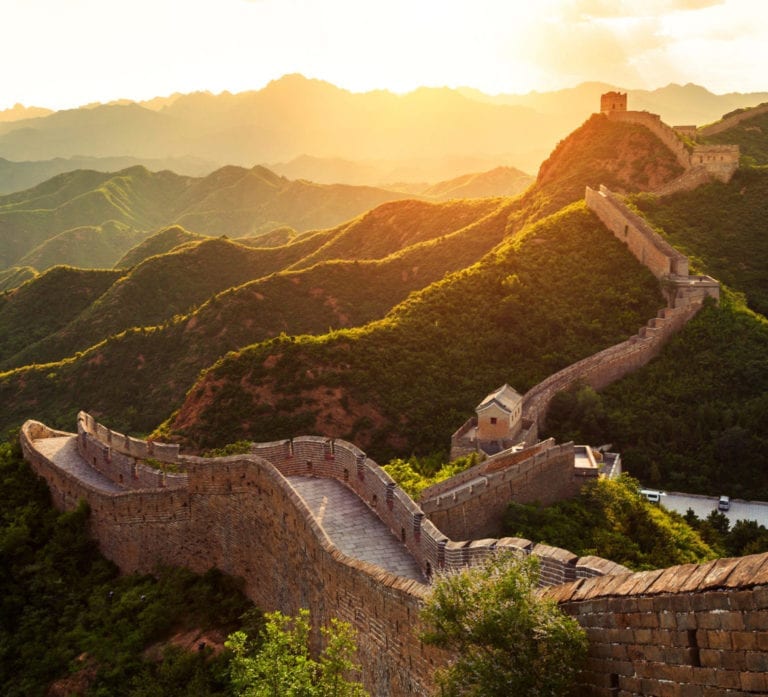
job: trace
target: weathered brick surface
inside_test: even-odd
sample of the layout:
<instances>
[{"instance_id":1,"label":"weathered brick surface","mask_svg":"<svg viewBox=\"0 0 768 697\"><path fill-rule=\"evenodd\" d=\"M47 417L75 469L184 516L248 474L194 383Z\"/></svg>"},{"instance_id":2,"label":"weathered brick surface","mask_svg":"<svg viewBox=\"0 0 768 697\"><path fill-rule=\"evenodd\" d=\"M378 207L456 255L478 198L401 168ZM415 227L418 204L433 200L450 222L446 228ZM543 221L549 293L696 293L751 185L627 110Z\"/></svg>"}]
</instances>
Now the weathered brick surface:
<instances>
[{"instance_id":1,"label":"weathered brick surface","mask_svg":"<svg viewBox=\"0 0 768 697\"><path fill-rule=\"evenodd\" d=\"M748 692L763 693L768 687L768 618L757 602L768 596L768 585L755 585L756 578L749 579L748 570L763 567L768 555L755 555L739 559L723 559L701 565L686 565L657 572L642 572L621 577L590 579L546 591L586 629L590 643L588 664L581 677L580 695L599 695L607 683L618 689L612 694L661 695L708 695L722 697ZM733 578L741 579L742 586L732 586Z\"/></svg>"}]
</instances>

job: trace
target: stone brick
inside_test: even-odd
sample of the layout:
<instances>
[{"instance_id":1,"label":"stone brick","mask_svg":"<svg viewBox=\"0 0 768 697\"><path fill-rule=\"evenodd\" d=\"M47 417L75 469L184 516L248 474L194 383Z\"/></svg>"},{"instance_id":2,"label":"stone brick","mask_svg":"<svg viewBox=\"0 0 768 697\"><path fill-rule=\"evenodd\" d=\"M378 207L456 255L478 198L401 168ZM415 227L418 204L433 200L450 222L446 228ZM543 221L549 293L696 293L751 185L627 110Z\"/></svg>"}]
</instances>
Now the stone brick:
<instances>
[{"instance_id":1,"label":"stone brick","mask_svg":"<svg viewBox=\"0 0 768 697\"><path fill-rule=\"evenodd\" d=\"M738 650L757 650L761 648L758 641L758 633L756 632L736 631L738 632L731 632L730 635L733 649Z\"/></svg>"},{"instance_id":2,"label":"stone brick","mask_svg":"<svg viewBox=\"0 0 768 697\"><path fill-rule=\"evenodd\" d=\"M758 587L754 589L754 596L755 607L758 609L768 609L768 586L764 585L765 586Z\"/></svg>"},{"instance_id":3,"label":"stone brick","mask_svg":"<svg viewBox=\"0 0 768 697\"><path fill-rule=\"evenodd\" d=\"M764 673L768 671L768 653L755 651L746 651L746 666L748 671L752 671Z\"/></svg>"},{"instance_id":4,"label":"stone brick","mask_svg":"<svg viewBox=\"0 0 768 697\"><path fill-rule=\"evenodd\" d=\"M768 630L768 610L757 610L744 616L745 629L752 630L764 631Z\"/></svg>"},{"instance_id":5,"label":"stone brick","mask_svg":"<svg viewBox=\"0 0 768 697\"><path fill-rule=\"evenodd\" d=\"M700 646L706 646L707 648L727 650L731 650L733 648L732 637L730 632L719 630L708 630L705 632L700 632L706 636L705 642L701 643Z\"/></svg>"},{"instance_id":6,"label":"stone brick","mask_svg":"<svg viewBox=\"0 0 768 697\"><path fill-rule=\"evenodd\" d=\"M765 673L747 672L742 672L740 676L741 685L741 689L748 692L754 692L763 693L768 691L768 681Z\"/></svg>"},{"instance_id":7,"label":"stone brick","mask_svg":"<svg viewBox=\"0 0 768 697\"><path fill-rule=\"evenodd\" d=\"M755 599L755 591L751 590L735 591L729 593L729 600L730 606L733 610L746 611L750 611L754 610L756 606Z\"/></svg>"},{"instance_id":8,"label":"stone brick","mask_svg":"<svg viewBox=\"0 0 768 697\"><path fill-rule=\"evenodd\" d=\"M697 627L697 615L689 611L682 613L677 613L675 614L678 630L695 630Z\"/></svg>"},{"instance_id":9,"label":"stone brick","mask_svg":"<svg viewBox=\"0 0 768 697\"><path fill-rule=\"evenodd\" d=\"M714 671L714 680L706 684L714 684L720 687L730 689L740 689L741 685L740 671L721 670Z\"/></svg>"}]
</instances>

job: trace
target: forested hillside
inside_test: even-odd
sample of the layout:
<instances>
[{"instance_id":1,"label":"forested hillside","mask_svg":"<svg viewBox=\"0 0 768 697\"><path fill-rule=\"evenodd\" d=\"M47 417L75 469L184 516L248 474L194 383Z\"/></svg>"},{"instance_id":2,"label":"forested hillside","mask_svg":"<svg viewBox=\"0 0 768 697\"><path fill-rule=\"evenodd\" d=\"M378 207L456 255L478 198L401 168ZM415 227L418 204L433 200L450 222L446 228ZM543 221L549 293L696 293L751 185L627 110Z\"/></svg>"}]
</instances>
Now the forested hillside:
<instances>
[{"instance_id":1,"label":"forested hillside","mask_svg":"<svg viewBox=\"0 0 768 697\"><path fill-rule=\"evenodd\" d=\"M585 184L599 185L604 169L615 170L626 188L632 188L632 172L641 170L660 180L674 175L673 160L646 130L597 118L590 120L555 152L536 185L520 198L429 204L414 201L392 202L337 228L298 238L286 246L251 250L223 240L192 242L169 253L148 257L69 322L13 356L6 356L5 367L14 369L0 376L0 390L5 402L3 428L19 424L24 418L35 417L69 429L78 409L90 409L115 428L146 433L177 409L199 372L228 352L281 335L316 334L318 346L336 341L328 331L356 327L381 318L410 292L422 289L450 274L471 266L502 241L503 245L481 267L489 270L500 255L514 267L519 252L532 279L530 285L493 281L473 270L441 281L431 292L438 298L458 281L467 300L454 299L441 311L455 317L453 335L436 337L443 352L456 344L455 352L472 361L469 391L459 382L447 393L400 404L398 413L437 410L449 415L422 447L444 447L453 425L462 422L468 405L517 363L528 365L519 375L521 389L573 358L636 331L661 304L656 286L633 276L638 265L629 255L593 254L604 243L615 244L607 231L587 230L579 213L554 218L540 240L526 226L582 196ZM253 253L252 282L222 292L206 302L183 291L206 272L205 249L233 251L232 262L204 281L227 284L226 275ZM309 426L368 440L374 431L349 427L348 418L365 426L367 409L353 396L339 427L330 428L296 411L301 433ZM503 352L477 374L468 343L485 322L488 340ZM405 306L412 320L399 335L416 352L435 348L422 342L419 315L422 301ZM578 270L561 258L566 248L579 247L579 234L596 235L578 253L582 255ZM627 285L616 291L601 282L598 273L583 274L591 266ZM547 352L536 346L541 325L551 326L544 334L558 335ZM631 144L640 153L629 169L617 160L618 154L629 151ZM512 360L504 348L508 337L529 336L529 343L519 342ZM554 329L561 320L573 323L565 332ZM489 318L507 306L506 320ZM572 280L578 278L582 288L575 295ZM395 367L402 359L392 356L386 363ZM560 262L565 264L560 274L551 274ZM574 233L568 221L578 219ZM187 310L177 301L186 296ZM375 438L390 443L388 435Z\"/></svg>"},{"instance_id":2,"label":"forested hillside","mask_svg":"<svg viewBox=\"0 0 768 697\"><path fill-rule=\"evenodd\" d=\"M632 200L671 242L691 257L696 270L718 277L727 286L720 307L707 307L666 347L658 360L601 393L563 395L554 405L549 424L552 436L611 443L623 453L626 468L648 485L715 495L724 493L751 499L768 500L768 476L763 465L768 441L768 320L768 279L765 268L768 171L763 168L740 169L729 184L714 183L659 199L642 195Z\"/></svg>"},{"instance_id":3,"label":"forested hillside","mask_svg":"<svg viewBox=\"0 0 768 697\"><path fill-rule=\"evenodd\" d=\"M143 167L134 167L115 173L80 170L59 175L33 188L0 197L0 270L12 266L31 266L41 271L57 263L68 263L84 267L112 267L130 249L161 228L177 223L198 233L215 236L245 237L258 235L286 225L300 231L335 226L385 201L407 198L406 194L377 188L314 184L306 181L289 181L260 166L249 169L230 166L218 170L203 178L181 176L168 171L151 172Z\"/></svg>"},{"instance_id":4,"label":"forested hillside","mask_svg":"<svg viewBox=\"0 0 768 697\"><path fill-rule=\"evenodd\" d=\"M446 448L451 434L489 387L507 382L524 391L553 371L630 335L663 304L656 281L597 220L581 202L510 237L482 261L410 297L383 320L359 329L335 332L321 337L283 337L227 356L202 378L170 425L170 433L184 437L188 443L202 448L244 438L267 441L305 431L347 438L370 449L376 458L415 450L423 453ZM599 282L606 276L616 280L609 287Z\"/></svg>"}]
</instances>

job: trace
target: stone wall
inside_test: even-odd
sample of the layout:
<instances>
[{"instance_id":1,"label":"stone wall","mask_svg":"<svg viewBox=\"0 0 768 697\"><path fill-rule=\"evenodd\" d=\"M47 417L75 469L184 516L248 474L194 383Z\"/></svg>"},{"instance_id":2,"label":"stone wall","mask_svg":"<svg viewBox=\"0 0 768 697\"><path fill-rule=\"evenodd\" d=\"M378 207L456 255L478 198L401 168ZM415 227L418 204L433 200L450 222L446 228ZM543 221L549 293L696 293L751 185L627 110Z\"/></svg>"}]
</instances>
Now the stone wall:
<instances>
[{"instance_id":1,"label":"stone wall","mask_svg":"<svg viewBox=\"0 0 768 697\"><path fill-rule=\"evenodd\" d=\"M710 125L698 129L698 135L705 137L712 136L729 129L741 122L755 117L764 113L768 112L768 102L755 107L727 117L720 121Z\"/></svg>"},{"instance_id":2,"label":"stone wall","mask_svg":"<svg viewBox=\"0 0 768 697\"><path fill-rule=\"evenodd\" d=\"M186 486L187 475L185 472L171 472L141 461L142 459L157 460L172 467L178 466L180 462L178 445L154 443L126 436L110 430L94 421L91 415L80 411L77 422L78 436L78 452L88 464L117 484L127 489L145 489Z\"/></svg>"},{"instance_id":3,"label":"stone wall","mask_svg":"<svg viewBox=\"0 0 768 697\"><path fill-rule=\"evenodd\" d=\"M80 435L64 434L29 420L20 433L23 452L35 471L47 480L56 507L72 510L83 499L91 507L90 526L102 552L124 571L152 572L160 565L185 566L200 573L214 567L245 580L245 592L261 609L294 613L301 607L309 608L317 625L335 616L350 622L357 630L366 687L375 695L427 694L434 668L446 657L421 645L414 630L427 585L398 577L374 565L348 557L335 547L285 476L306 475L335 478L353 489L409 549L428 577L438 571L458 570L505 549L541 557L543 583L557 583L626 569L609 561L592 557L578 558L569 552L512 538L453 541L440 531L382 469L351 443L314 436L254 445L253 454L211 459L179 455L177 464L186 471L173 488L153 480L143 489L125 481L126 468L108 465L124 461L98 438L110 439L109 432L83 413L79 417ZM35 439L71 437L89 465L96 459L96 469L124 490L116 492L95 487L49 461L34 446ZM150 446L131 443L133 451L146 455ZM538 461L527 466L543 469Z\"/></svg>"},{"instance_id":4,"label":"stone wall","mask_svg":"<svg viewBox=\"0 0 768 697\"><path fill-rule=\"evenodd\" d=\"M621 241L625 243L638 261L647 267L659 280L671 274L684 276L688 274L688 262L687 258L659 236L642 218L631 210L605 187L601 186L599 192L587 187L585 194L586 205L596 213L605 226Z\"/></svg>"},{"instance_id":5,"label":"stone wall","mask_svg":"<svg viewBox=\"0 0 768 697\"><path fill-rule=\"evenodd\" d=\"M72 508L81 498L91 503L91 525L100 547L125 570L152 571L158 563L182 564L201 572L214 565L246 580L246 593L263 608L294 612L300 607L310 607L316 623L336 615L357 627L365 684L374 695L428 695L433 669L447 658L417 640L418 612L427 587L404 580L346 556L334 547L284 477L262 457L246 456L209 460L189 458L189 488L105 494L54 466L33 447L34 439L69 436L32 421L25 424L20 438L26 459L48 482L57 507ZM662 570L631 573L605 560L583 557L518 538L504 538L491 547L488 540L445 544L444 555L454 563L501 549L540 556L543 580L554 585L542 590L585 627L589 641L588 662L576 685L581 694L593 696L638 695L701 695L723 697L768 691L768 554L718 560L702 565L689 564ZM338 444L312 439L331 455ZM264 446L290 453L290 441Z\"/></svg>"},{"instance_id":6,"label":"stone wall","mask_svg":"<svg viewBox=\"0 0 768 697\"><path fill-rule=\"evenodd\" d=\"M665 308L636 335L627 340L577 362L550 376L527 392L524 398L524 417L537 424L539 431L543 426L551 399L559 392L567 389L577 383L583 383L600 390L645 365L660 352L664 344L694 316L701 306L701 300L692 299L688 305L677 308Z\"/></svg>"},{"instance_id":7,"label":"stone wall","mask_svg":"<svg viewBox=\"0 0 768 697\"><path fill-rule=\"evenodd\" d=\"M696 144L690 150L680 136L684 135L696 137L695 127L687 126L673 128L662 122L659 115L641 111L610 111L605 113L610 119L638 124L648 128L669 148L685 171L681 176L660 189L662 195L691 189L713 178L728 183L739 165L740 151L738 145L710 145ZM711 135L730 127L744 118L749 118L763 111L752 110L750 114L739 119L737 115L733 117L734 121L724 126L718 124L698 130L698 135Z\"/></svg>"},{"instance_id":8,"label":"stone wall","mask_svg":"<svg viewBox=\"0 0 768 697\"><path fill-rule=\"evenodd\" d=\"M580 678L580 694L609 697L620 695L694 696L705 695L714 697L765 693L768 689L768 554L733 559L721 559L701 565L690 564L659 570L579 581L546 591L553 598L586 629L589 642L589 656L586 669Z\"/></svg>"},{"instance_id":9,"label":"stone wall","mask_svg":"<svg viewBox=\"0 0 768 697\"><path fill-rule=\"evenodd\" d=\"M739 145L696 145L691 155L691 161L692 167L702 167L715 178L725 183L729 181L739 166L740 150Z\"/></svg>"},{"instance_id":10,"label":"stone wall","mask_svg":"<svg viewBox=\"0 0 768 697\"><path fill-rule=\"evenodd\" d=\"M637 215L632 212L602 185L598 193L587 186L586 203L617 237L628 242L630 251L658 277L669 282L670 306L664 309L635 335L627 340L577 362L550 376L527 392L524 398L523 419L535 425L528 432L528 442L538 437L539 430L543 427L549 405L554 395L580 382L599 390L645 365L660 352L664 344L696 314L707 297L719 299L719 283L710 277L689 275L687 259L664 241Z\"/></svg>"},{"instance_id":11,"label":"stone wall","mask_svg":"<svg viewBox=\"0 0 768 697\"><path fill-rule=\"evenodd\" d=\"M665 196L683 191L691 191L705 184L711 183L712 177L710 173L706 168L700 167L692 167L681 175L669 182L653 190L651 193L659 197Z\"/></svg>"},{"instance_id":12,"label":"stone wall","mask_svg":"<svg viewBox=\"0 0 768 697\"><path fill-rule=\"evenodd\" d=\"M498 470L487 469L489 460L476 468L474 476L443 482L441 489L424 492L421 502L422 509L438 529L449 537L456 539L476 538L499 534L509 502L550 504L576 496L582 483L574 475L574 447L572 443L555 446L550 438L549 447L537 448L516 463L510 462Z\"/></svg>"},{"instance_id":13,"label":"stone wall","mask_svg":"<svg viewBox=\"0 0 768 697\"><path fill-rule=\"evenodd\" d=\"M480 476L496 472L519 463L544 451L556 445L554 439L550 438L528 447L507 450L487 458L475 465L457 474L446 480L437 483L421 491L420 501L429 500L463 485Z\"/></svg>"},{"instance_id":14,"label":"stone wall","mask_svg":"<svg viewBox=\"0 0 768 697\"><path fill-rule=\"evenodd\" d=\"M22 448L33 469L47 480L56 507L69 510L85 499L91 508L90 527L103 553L126 572L152 572L160 565L180 565L201 573L213 567L245 580L245 592L261 609L294 613L301 607L309 608L316 627L336 616L351 623L358 631L359 657L365 668L363 678L367 688L374 696L428 694L435 664L443 662L442 654L421 644L414 630L426 587L415 581L399 578L373 565L346 556L333 545L285 478L268 462L252 455L211 460L190 457L188 487L176 489L129 490L118 494L101 491L53 465L32 446L35 438L71 435L54 432L39 423L27 422L22 431Z\"/></svg>"}]
</instances>

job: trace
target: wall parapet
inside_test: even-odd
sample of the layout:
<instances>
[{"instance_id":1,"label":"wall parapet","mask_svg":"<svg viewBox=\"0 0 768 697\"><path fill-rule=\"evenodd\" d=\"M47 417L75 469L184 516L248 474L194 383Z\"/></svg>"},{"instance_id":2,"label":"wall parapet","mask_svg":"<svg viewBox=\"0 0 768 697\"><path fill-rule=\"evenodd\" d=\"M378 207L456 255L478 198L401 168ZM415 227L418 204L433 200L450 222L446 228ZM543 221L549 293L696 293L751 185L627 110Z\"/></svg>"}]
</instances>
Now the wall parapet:
<instances>
[{"instance_id":1,"label":"wall parapet","mask_svg":"<svg viewBox=\"0 0 768 697\"><path fill-rule=\"evenodd\" d=\"M556 601L585 628L589 642L587 666L580 678L580 694L609 695L622 693L654 695L675 694L701 694L720 695L765 693L768 689L767 643L763 641L768 615L768 553L739 558L719 559L703 564L687 564L663 569L578 580L541 592Z\"/></svg>"},{"instance_id":2,"label":"wall parapet","mask_svg":"<svg viewBox=\"0 0 768 697\"><path fill-rule=\"evenodd\" d=\"M616 237L627 245L632 254L658 278L662 279L671 274L682 276L688 276L688 259L654 231L644 219L629 208L602 184L598 192L586 186L585 199L587 205Z\"/></svg>"}]
</instances>

